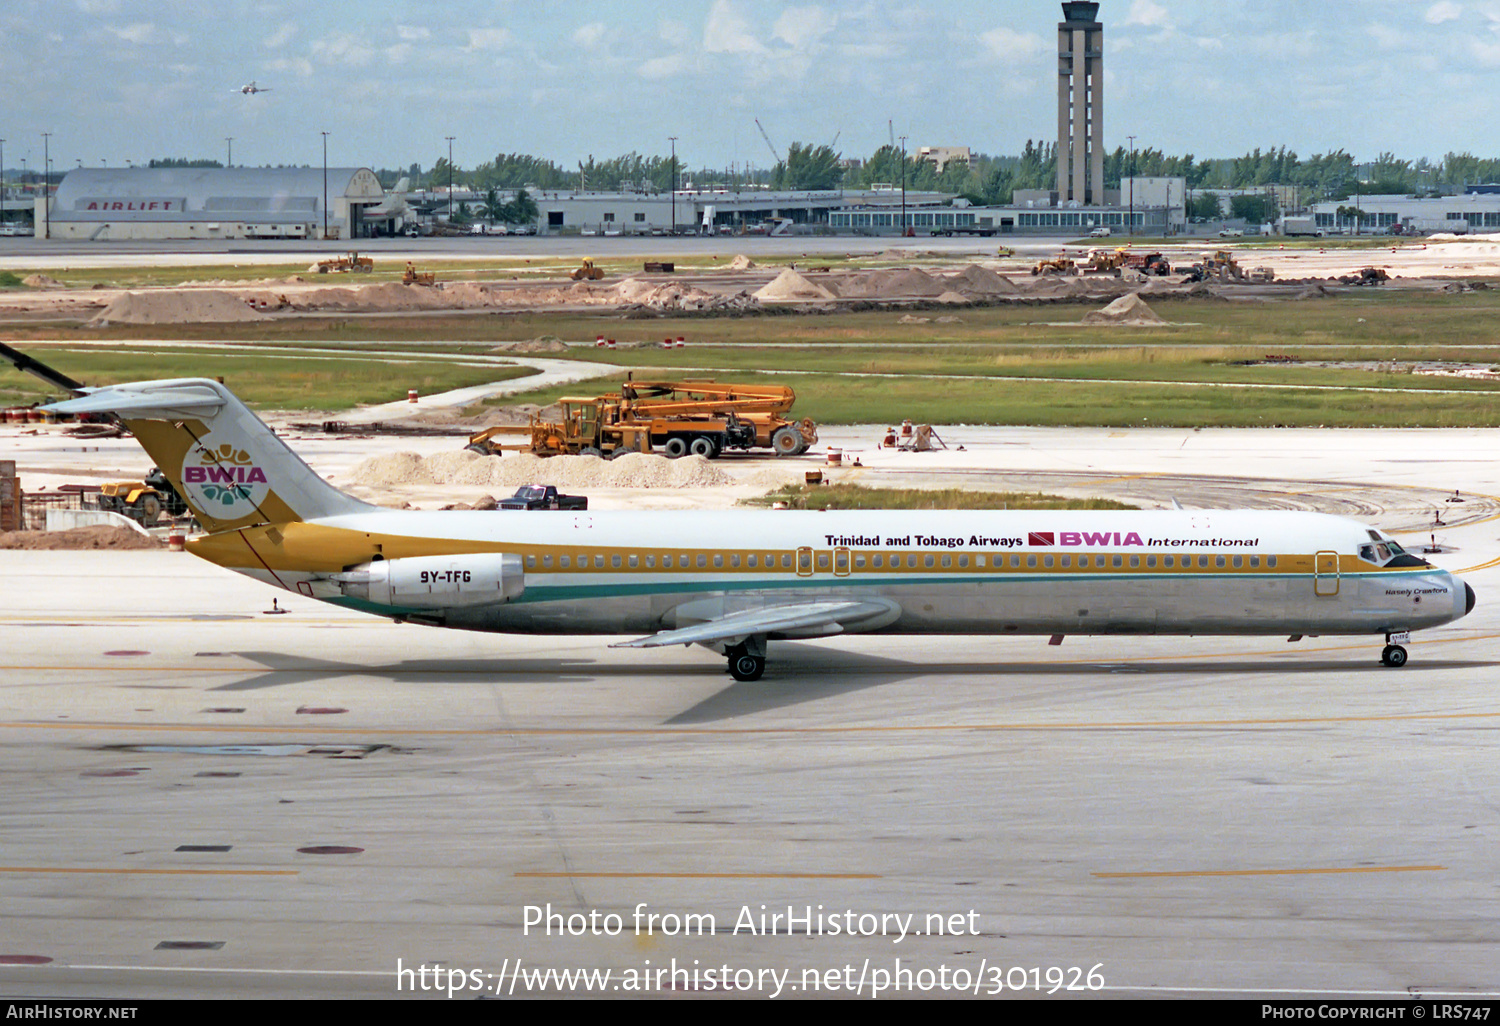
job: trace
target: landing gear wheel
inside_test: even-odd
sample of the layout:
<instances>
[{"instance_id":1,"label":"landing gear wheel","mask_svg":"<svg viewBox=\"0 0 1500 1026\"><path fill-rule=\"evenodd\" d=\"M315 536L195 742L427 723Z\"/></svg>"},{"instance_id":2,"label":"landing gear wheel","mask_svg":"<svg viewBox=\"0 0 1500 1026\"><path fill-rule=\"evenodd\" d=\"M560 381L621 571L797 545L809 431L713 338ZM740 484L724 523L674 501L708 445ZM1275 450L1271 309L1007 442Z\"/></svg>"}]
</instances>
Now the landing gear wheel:
<instances>
[{"instance_id":1,"label":"landing gear wheel","mask_svg":"<svg viewBox=\"0 0 1500 1026\"><path fill-rule=\"evenodd\" d=\"M698 436L693 439L689 447L690 452L695 455L710 459L714 458L717 454L718 448L710 436Z\"/></svg>"},{"instance_id":2,"label":"landing gear wheel","mask_svg":"<svg viewBox=\"0 0 1500 1026\"><path fill-rule=\"evenodd\" d=\"M667 457L675 459L687 455L689 448L687 440L680 436L672 436L666 442L663 448L664 453Z\"/></svg>"},{"instance_id":3,"label":"landing gear wheel","mask_svg":"<svg viewBox=\"0 0 1500 1026\"><path fill-rule=\"evenodd\" d=\"M137 500L136 509L139 515L138 519L141 524L148 527L157 523L162 513L162 505L160 500L156 495L148 494L142 496Z\"/></svg>"},{"instance_id":4,"label":"landing gear wheel","mask_svg":"<svg viewBox=\"0 0 1500 1026\"><path fill-rule=\"evenodd\" d=\"M1399 668L1406 664L1408 656L1405 648L1398 645L1387 645L1384 649L1382 655L1382 663L1388 667Z\"/></svg>"},{"instance_id":5,"label":"landing gear wheel","mask_svg":"<svg viewBox=\"0 0 1500 1026\"><path fill-rule=\"evenodd\" d=\"M764 656L756 656L742 651L729 653L729 672L735 680L743 682L755 681L761 678L765 668L766 660Z\"/></svg>"}]
</instances>

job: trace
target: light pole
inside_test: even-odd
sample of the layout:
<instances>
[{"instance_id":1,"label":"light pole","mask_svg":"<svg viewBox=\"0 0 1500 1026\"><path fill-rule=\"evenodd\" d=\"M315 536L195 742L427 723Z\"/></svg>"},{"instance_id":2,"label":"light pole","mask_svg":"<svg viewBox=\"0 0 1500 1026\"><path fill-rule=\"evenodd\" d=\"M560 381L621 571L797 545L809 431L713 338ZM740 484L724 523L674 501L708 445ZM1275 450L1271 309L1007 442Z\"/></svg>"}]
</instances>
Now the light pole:
<instances>
[{"instance_id":1,"label":"light pole","mask_svg":"<svg viewBox=\"0 0 1500 1026\"><path fill-rule=\"evenodd\" d=\"M327 173L327 138L330 132L322 131L323 156L322 167L322 176L323 190L322 203L323 225L323 239L328 240L328 196Z\"/></svg>"},{"instance_id":2,"label":"light pole","mask_svg":"<svg viewBox=\"0 0 1500 1026\"><path fill-rule=\"evenodd\" d=\"M5 140L0 137L0 203L3 203L6 197L4 173L3 145ZM0 219L3 219L3 207L0 207Z\"/></svg>"},{"instance_id":3,"label":"light pole","mask_svg":"<svg viewBox=\"0 0 1500 1026\"><path fill-rule=\"evenodd\" d=\"M446 139L448 146L448 193L447 204L449 216L449 224L452 225L454 221L454 204L453 200L454 190L454 183L452 149L453 137L447 135Z\"/></svg>"},{"instance_id":4,"label":"light pole","mask_svg":"<svg viewBox=\"0 0 1500 1026\"><path fill-rule=\"evenodd\" d=\"M232 145L233 137L226 137L227 151L226 163L225 167L227 168L232 167Z\"/></svg>"},{"instance_id":5,"label":"light pole","mask_svg":"<svg viewBox=\"0 0 1500 1026\"><path fill-rule=\"evenodd\" d=\"M44 171L43 194L44 209L46 213L45 224L46 225L44 238L50 238L50 132L42 133L44 141Z\"/></svg>"},{"instance_id":6,"label":"light pole","mask_svg":"<svg viewBox=\"0 0 1500 1026\"><path fill-rule=\"evenodd\" d=\"M1130 144L1131 164L1131 169L1129 195L1129 234L1134 236L1134 213L1133 190L1135 171L1135 158L1134 135L1129 135L1127 138Z\"/></svg>"},{"instance_id":7,"label":"light pole","mask_svg":"<svg viewBox=\"0 0 1500 1026\"><path fill-rule=\"evenodd\" d=\"M902 209L901 236L905 238L907 227L906 170L906 145L907 135L900 136L901 149L902 193Z\"/></svg>"},{"instance_id":8,"label":"light pole","mask_svg":"<svg viewBox=\"0 0 1500 1026\"><path fill-rule=\"evenodd\" d=\"M671 234L675 238L676 230L675 197L677 189L677 174L675 152L675 143L678 137L668 137L671 145L671 175L670 188L671 210Z\"/></svg>"}]
</instances>

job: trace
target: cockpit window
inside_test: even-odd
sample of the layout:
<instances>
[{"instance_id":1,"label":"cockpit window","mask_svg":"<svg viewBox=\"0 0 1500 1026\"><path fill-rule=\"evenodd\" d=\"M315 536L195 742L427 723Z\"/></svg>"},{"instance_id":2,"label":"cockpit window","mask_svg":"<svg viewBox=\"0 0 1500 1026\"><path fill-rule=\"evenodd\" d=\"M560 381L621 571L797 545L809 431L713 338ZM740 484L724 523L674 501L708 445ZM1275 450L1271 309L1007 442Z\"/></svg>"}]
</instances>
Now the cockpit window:
<instances>
[{"instance_id":1,"label":"cockpit window","mask_svg":"<svg viewBox=\"0 0 1500 1026\"><path fill-rule=\"evenodd\" d=\"M1359 556L1366 561L1372 563L1376 562L1374 549L1374 545L1364 544L1359 546Z\"/></svg>"},{"instance_id":2,"label":"cockpit window","mask_svg":"<svg viewBox=\"0 0 1500 1026\"><path fill-rule=\"evenodd\" d=\"M1388 544L1392 555L1401 555L1406 551L1400 545L1394 542L1389 542Z\"/></svg>"},{"instance_id":3,"label":"cockpit window","mask_svg":"<svg viewBox=\"0 0 1500 1026\"><path fill-rule=\"evenodd\" d=\"M1376 546L1376 550L1378 558L1382 562L1390 558L1391 554L1390 547L1383 543Z\"/></svg>"}]
</instances>

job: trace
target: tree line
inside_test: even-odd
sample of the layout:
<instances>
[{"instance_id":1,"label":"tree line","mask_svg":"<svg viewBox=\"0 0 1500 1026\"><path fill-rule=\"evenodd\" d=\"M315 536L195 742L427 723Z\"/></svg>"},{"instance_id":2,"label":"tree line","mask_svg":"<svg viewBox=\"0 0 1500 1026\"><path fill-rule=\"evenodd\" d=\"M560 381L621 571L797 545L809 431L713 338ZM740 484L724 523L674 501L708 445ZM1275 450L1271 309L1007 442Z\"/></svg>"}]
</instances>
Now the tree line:
<instances>
[{"instance_id":1,"label":"tree line","mask_svg":"<svg viewBox=\"0 0 1500 1026\"><path fill-rule=\"evenodd\" d=\"M455 187L486 194L492 191L664 191L688 182L698 188L766 187L783 190L867 189L878 185L957 194L979 204L1008 204L1016 191L1056 188L1056 146L1053 142L1028 140L1019 155L973 154L970 162L950 161L941 169L932 161L884 144L866 158L850 160L828 145L793 143L782 160L762 167L692 168L668 155L628 153L601 161L591 157L570 167L533 154L502 153L472 168L449 167L446 157L438 157L425 172L420 164L377 173L388 188L404 175L414 188L445 189L451 179ZM1272 185L1300 187L1304 201L1343 200L1358 194L1399 193L1427 194L1470 183L1500 181L1500 159L1450 152L1437 161L1405 159L1384 151L1371 161L1359 161L1342 149L1304 157L1284 146L1253 150L1236 157L1199 159L1195 154L1171 155L1152 147L1115 149L1104 154L1105 189L1117 189L1129 175L1183 177L1190 191L1205 189L1244 189ZM151 167L215 166L217 161L152 160Z\"/></svg>"}]
</instances>

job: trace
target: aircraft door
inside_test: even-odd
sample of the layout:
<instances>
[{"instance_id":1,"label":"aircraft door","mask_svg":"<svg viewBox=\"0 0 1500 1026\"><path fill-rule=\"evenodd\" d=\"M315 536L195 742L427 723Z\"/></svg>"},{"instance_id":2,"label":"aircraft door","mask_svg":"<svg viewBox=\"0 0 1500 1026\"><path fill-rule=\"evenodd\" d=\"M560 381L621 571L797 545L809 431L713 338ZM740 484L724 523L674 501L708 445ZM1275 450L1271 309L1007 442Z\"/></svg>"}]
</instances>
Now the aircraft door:
<instances>
[{"instance_id":1,"label":"aircraft door","mask_svg":"<svg viewBox=\"0 0 1500 1026\"><path fill-rule=\"evenodd\" d=\"M1315 554L1315 566L1314 581L1315 595L1319 597L1334 597L1340 593L1339 554L1331 551L1322 551Z\"/></svg>"}]
</instances>

